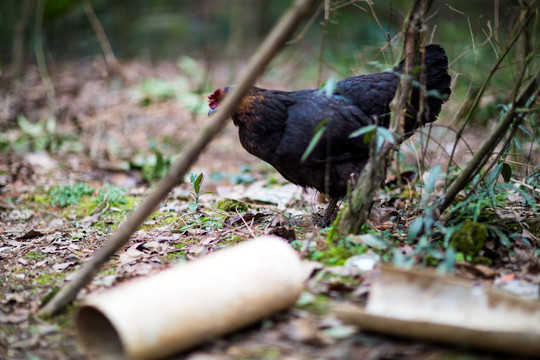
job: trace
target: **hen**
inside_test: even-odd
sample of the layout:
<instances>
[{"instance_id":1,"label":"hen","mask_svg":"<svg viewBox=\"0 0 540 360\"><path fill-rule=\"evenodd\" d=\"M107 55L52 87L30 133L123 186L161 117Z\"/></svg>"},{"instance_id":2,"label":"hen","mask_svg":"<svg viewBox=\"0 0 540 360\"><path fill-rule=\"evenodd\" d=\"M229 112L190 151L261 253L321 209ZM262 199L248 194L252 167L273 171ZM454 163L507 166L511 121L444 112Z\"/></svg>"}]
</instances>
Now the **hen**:
<instances>
[{"instance_id":1,"label":"hen","mask_svg":"<svg viewBox=\"0 0 540 360\"><path fill-rule=\"evenodd\" d=\"M363 127L373 124L388 127L390 112L389 106L399 83L403 61L391 71L374 74L355 76L337 82L335 92L329 96L316 89L312 89L288 92L251 87L232 115L233 123L238 127L240 142L247 151L270 164L289 181L300 186L313 188L332 197L325 215L325 222L333 214L338 199L346 195L348 182L356 179L369 159L369 145L364 142L362 136L350 138L350 134ZM447 58L442 46L434 44L426 46L424 71L427 90L427 99L422 118L418 120L420 91L417 86L413 91L406 116L405 133L411 132L419 126L436 120L442 105L451 93ZM216 110L231 88L226 87L215 90L209 97L210 114ZM307 157L302 159L315 134L322 125L326 128Z\"/></svg>"}]
</instances>

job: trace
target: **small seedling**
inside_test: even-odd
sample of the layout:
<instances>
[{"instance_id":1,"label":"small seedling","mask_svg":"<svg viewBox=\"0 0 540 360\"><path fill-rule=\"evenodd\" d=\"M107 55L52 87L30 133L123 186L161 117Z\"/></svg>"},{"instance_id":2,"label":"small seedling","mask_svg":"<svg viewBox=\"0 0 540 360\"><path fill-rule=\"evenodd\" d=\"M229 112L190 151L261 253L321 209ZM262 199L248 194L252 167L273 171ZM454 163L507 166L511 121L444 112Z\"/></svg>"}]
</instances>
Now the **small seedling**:
<instances>
[{"instance_id":1,"label":"small seedling","mask_svg":"<svg viewBox=\"0 0 540 360\"><path fill-rule=\"evenodd\" d=\"M202 172L198 175L192 172L190 174L190 183L192 184L193 188L193 192L190 192L194 199L194 202L188 205L189 210L193 212L197 211L199 204L200 197L205 194L207 194L207 192L203 192L203 193L200 192L202 183L204 178L204 174Z\"/></svg>"}]
</instances>

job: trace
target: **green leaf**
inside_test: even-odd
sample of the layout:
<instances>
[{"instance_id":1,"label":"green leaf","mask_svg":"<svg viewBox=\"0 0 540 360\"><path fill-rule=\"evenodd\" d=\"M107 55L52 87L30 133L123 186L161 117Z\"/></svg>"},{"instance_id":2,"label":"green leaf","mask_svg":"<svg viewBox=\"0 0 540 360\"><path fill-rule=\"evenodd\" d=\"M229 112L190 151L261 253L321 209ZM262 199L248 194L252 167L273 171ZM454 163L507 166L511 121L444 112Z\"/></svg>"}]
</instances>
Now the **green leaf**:
<instances>
[{"instance_id":1,"label":"green leaf","mask_svg":"<svg viewBox=\"0 0 540 360\"><path fill-rule=\"evenodd\" d=\"M361 128L355 131L349 135L349 138L354 138L373 131L378 128L377 127L376 125L370 125Z\"/></svg>"},{"instance_id":2,"label":"green leaf","mask_svg":"<svg viewBox=\"0 0 540 360\"><path fill-rule=\"evenodd\" d=\"M377 127L376 133L377 135L377 148L378 150L382 148L383 142L388 141L393 144L395 142L394 137L391 131L383 127Z\"/></svg>"},{"instance_id":3,"label":"green leaf","mask_svg":"<svg viewBox=\"0 0 540 360\"><path fill-rule=\"evenodd\" d=\"M515 145L518 149L521 152L519 153L525 154L525 153L519 140L515 137L514 136L513 141Z\"/></svg>"},{"instance_id":4,"label":"green leaf","mask_svg":"<svg viewBox=\"0 0 540 360\"><path fill-rule=\"evenodd\" d=\"M156 163L154 169L154 178L160 178L164 175L166 171L166 167L163 155L160 151L155 151L156 161Z\"/></svg>"},{"instance_id":5,"label":"green leaf","mask_svg":"<svg viewBox=\"0 0 540 360\"><path fill-rule=\"evenodd\" d=\"M193 186L197 177L197 174L193 172L190 172L190 182Z\"/></svg>"},{"instance_id":6,"label":"green leaf","mask_svg":"<svg viewBox=\"0 0 540 360\"><path fill-rule=\"evenodd\" d=\"M196 178L193 184L194 190L197 194L200 192L200 187L204 176L205 175L201 172Z\"/></svg>"},{"instance_id":7,"label":"green leaf","mask_svg":"<svg viewBox=\"0 0 540 360\"><path fill-rule=\"evenodd\" d=\"M496 181L501 172L502 167L502 163L499 163L488 175L486 178L486 187L489 187L493 185Z\"/></svg>"},{"instance_id":8,"label":"green leaf","mask_svg":"<svg viewBox=\"0 0 540 360\"><path fill-rule=\"evenodd\" d=\"M49 117L47 120L45 128L46 128L47 133L52 134L54 134L56 131L57 124L55 118Z\"/></svg>"},{"instance_id":9,"label":"green leaf","mask_svg":"<svg viewBox=\"0 0 540 360\"><path fill-rule=\"evenodd\" d=\"M453 274L456 257L456 252L453 247L448 247L445 252L443 261L441 261L437 267L437 273L442 274Z\"/></svg>"},{"instance_id":10,"label":"green leaf","mask_svg":"<svg viewBox=\"0 0 540 360\"><path fill-rule=\"evenodd\" d=\"M517 127L530 137L533 138L534 138L534 136L532 132L527 128L521 124Z\"/></svg>"},{"instance_id":11,"label":"green leaf","mask_svg":"<svg viewBox=\"0 0 540 360\"><path fill-rule=\"evenodd\" d=\"M431 169L427 181L426 179L425 187L425 191L429 194L433 192L435 187L435 183L441 172L441 165L437 165Z\"/></svg>"},{"instance_id":12,"label":"green leaf","mask_svg":"<svg viewBox=\"0 0 540 360\"><path fill-rule=\"evenodd\" d=\"M18 124L22 131L29 135L33 137L37 137L44 134L45 126L41 123L32 123L27 120L25 116L21 115L17 119Z\"/></svg>"},{"instance_id":13,"label":"green leaf","mask_svg":"<svg viewBox=\"0 0 540 360\"><path fill-rule=\"evenodd\" d=\"M507 163L503 163L502 165L501 174L502 175L505 182L510 182L511 177L512 173L512 169L511 165Z\"/></svg>"},{"instance_id":14,"label":"green leaf","mask_svg":"<svg viewBox=\"0 0 540 360\"><path fill-rule=\"evenodd\" d=\"M325 94L327 98L331 98L334 94L335 93L337 88L337 84L334 78L330 77L326 81L324 85L318 90L317 95L321 95L323 93Z\"/></svg>"},{"instance_id":15,"label":"green leaf","mask_svg":"<svg viewBox=\"0 0 540 360\"><path fill-rule=\"evenodd\" d=\"M410 243L414 241L422 228L423 224L423 217L417 217L409 227L408 232L408 242Z\"/></svg>"},{"instance_id":16,"label":"green leaf","mask_svg":"<svg viewBox=\"0 0 540 360\"><path fill-rule=\"evenodd\" d=\"M393 133L391 131L384 127L377 127L377 136L381 138L385 141L387 141L391 143L394 143L395 141Z\"/></svg>"},{"instance_id":17,"label":"green leaf","mask_svg":"<svg viewBox=\"0 0 540 360\"><path fill-rule=\"evenodd\" d=\"M193 77L200 77L202 78L204 74L204 70L196 60L191 57L184 55L185 56L181 56L177 63L177 66L186 74Z\"/></svg>"},{"instance_id":18,"label":"green leaf","mask_svg":"<svg viewBox=\"0 0 540 360\"><path fill-rule=\"evenodd\" d=\"M320 140L322 136L326 130L327 129L325 125L328 120L329 119L324 119L315 127L314 131L314 135L311 140L308 146L303 154L301 158L301 162L305 162Z\"/></svg>"}]
</instances>

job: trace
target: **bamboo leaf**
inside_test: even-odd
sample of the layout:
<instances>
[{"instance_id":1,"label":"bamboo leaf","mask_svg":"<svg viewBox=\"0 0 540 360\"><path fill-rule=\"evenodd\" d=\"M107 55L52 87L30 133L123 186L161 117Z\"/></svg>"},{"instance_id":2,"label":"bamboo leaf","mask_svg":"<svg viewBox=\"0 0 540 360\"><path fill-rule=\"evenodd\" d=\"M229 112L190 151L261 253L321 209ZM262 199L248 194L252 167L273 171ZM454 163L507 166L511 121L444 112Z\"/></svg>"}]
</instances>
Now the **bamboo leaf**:
<instances>
[{"instance_id":1,"label":"bamboo leaf","mask_svg":"<svg viewBox=\"0 0 540 360\"><path fill-rule=\"evenodd\" d=\"M325 94L327 98L331 98L335 93L337 89L337 84L334 78L330 77L326 81L324 85L318 90L317 95Z\"/></svg>"},{"instance_id":2,"label":"bamboo leaf","mask_svg":"<svg viewBox=\"0 0 540 360\"><path fill-rule=\"evenodd\" d=\"M441 165L437 165L431 169L429 173L429 175L425 183L425 190L428 194L432 193L435 187L435 183L441 172Z\"/></svg>"},{"instance_id":3,"label":"bamboo leaf","mask_svg":"<svg viewBox=\"0 0 540 360\"><path fill-rule=\"evenodd\" d=\"M511 177L512 173L512 169L511 165L507 163L503 163L502 165L501 174L502 175L505 182L510 182Z\"/></svg>"},{"instance_id":4,"label":"bamboo leaf","mask_svg":"<svg viewBox=\"0 0 540 360\"><path fill-rule=\"evenodd\" d=\"M302 156L301 161L302 163L306 161L306 160L312 152L320 140L327 128L326 127L323 123L327 122L324 119L314 130L316 131L309 144Z\"/></svg>"},{"instance_id":5,"label":"bamboo leaf","mask_svg":"<svg viewBox=\"0 0 540 360\"><path fill-rule=\"evenodd\" d=\"M370 125L361 128L355 131L349 135L349 138L354 138L365 134L375 130L378 127L375 125Z\"/></svg>"}]
</instances>

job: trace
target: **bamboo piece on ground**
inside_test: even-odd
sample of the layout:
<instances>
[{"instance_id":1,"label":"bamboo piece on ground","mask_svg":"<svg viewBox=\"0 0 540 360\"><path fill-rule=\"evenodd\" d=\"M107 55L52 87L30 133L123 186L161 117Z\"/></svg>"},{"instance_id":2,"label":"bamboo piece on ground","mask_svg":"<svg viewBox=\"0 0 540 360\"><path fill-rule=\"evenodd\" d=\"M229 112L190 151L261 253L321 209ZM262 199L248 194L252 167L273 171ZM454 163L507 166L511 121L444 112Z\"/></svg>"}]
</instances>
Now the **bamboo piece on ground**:
<instances>
[{"instance_id":1,"label":"bamboo piece on ground","mask_svg":"<svg viewBox=\"0 0 540 360\"><path fill-rule=\"evenodd\" d=\"M164 357L253 323L265 317L294 305L303 289L306 273L298 255L283 239L270 236L264 236L169 269L152 276L131 280L103 293L87 297L75 318L80 340L88 354L97 359L143 359Z\"/></svg>"},{"instance_id":2,"label":"bamboo piece on ground","mask_svg":"<svg viewBox=\"0 0 540 360\"><path fill-rule=\"evenodd\" d=\"M90 282L94 275L109 258L120 248L125 245L131 236L166 197L173 188L181 182L184 176L197 159L199 155L208 144L223 128L230 115L248 89L263 71L267 65L278 52L300 22L307 14L314 4L315 0L296 0L291 7L283 16L264 41L247 66L245 72L232 92L225 100L221 108L210 120L190 144L188 144L182 154L155 188L153 192L149 194L141 205L135 209L117 229L100 249L85 263L81 269L43 308L38 311L38 316L49 316L58 312L75 299L76 295L80 289Z\"/></svg>"}]
</instances>

